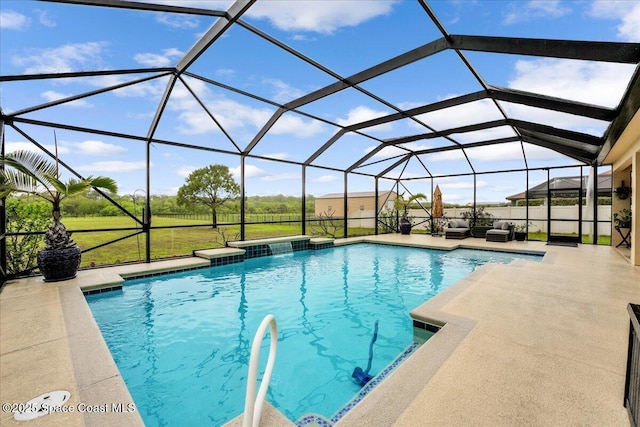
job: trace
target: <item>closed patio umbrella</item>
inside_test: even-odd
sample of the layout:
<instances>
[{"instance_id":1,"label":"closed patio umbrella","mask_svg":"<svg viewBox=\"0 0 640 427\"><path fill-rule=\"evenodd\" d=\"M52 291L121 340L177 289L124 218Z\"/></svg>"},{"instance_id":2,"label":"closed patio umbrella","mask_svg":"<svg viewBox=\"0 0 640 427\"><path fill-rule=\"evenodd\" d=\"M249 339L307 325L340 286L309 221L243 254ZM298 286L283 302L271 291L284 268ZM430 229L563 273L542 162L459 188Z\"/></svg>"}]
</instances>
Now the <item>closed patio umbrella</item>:
<instances>
[{"instance_id":1,"label":"closed patio umbrella","mask_svg":"<svg viewBox=\"0 0 640 427\"><path fill-rule=\"evenodd\" d=\"M443 216L443 211L442 194L437 184L433 194L432 213L432 235L437 236L439 235L440 227L440 222L437 220Z\"/></svg>"},{"instance_id":2,"label":"closed patio umbrella","mask_svg":"<svg viewBox=\"0 0 640 427\"><path fill-rule=\"evenodd\" d=\"M433 199L432 212L432 216L435 218L439 218L443 216L443 211L442 194L440 190L438 185L436 185L436 187L434 191Z\"/></svg>"}]
</instances>

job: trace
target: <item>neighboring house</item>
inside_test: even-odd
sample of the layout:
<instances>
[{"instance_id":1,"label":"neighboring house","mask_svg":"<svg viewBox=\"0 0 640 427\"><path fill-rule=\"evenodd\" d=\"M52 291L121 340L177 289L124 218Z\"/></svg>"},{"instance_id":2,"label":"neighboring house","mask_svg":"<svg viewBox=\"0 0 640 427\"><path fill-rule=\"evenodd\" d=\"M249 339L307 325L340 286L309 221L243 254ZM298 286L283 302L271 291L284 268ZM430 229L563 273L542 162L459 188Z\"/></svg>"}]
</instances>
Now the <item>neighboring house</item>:
<instances>
[{"instance_id":1,"label":"neighboring house","mask_svg":"<svg viewBox=\"0 0 640 427\"><path fill-rule=\"evenodd\" d=\"M316 216L323 215L329 215L335 217L344 217L344 193L332 193L324 195L315 198L315 212ZM347 208L349 218L360 211L371 211L375 212L375 192L355 192L347 194ZM392 191L383 191L378 193L379 201L378 206L378 210L384 208L393 209L394 201L397 197L397 193Z\"/></svg>"},{"instance_id":2,"label":"neighboring house","mask_svg":"<svg viewBox=\"0 0 640 427\"><path fill-rule=\"evenodd\" d=\"M578 192L580 188L581 176L572 176L570 177L557 177L553 178L548 182L550 190L552 191L552 197L578 197ZM612 193L612 184L610 171L602 174L598 175L597 189L598 193L598 197L611 197ZM547 199L547 182L544 182L529 189L529 199ZM527 197L524 191L505 198L510 201L512 206L516 206L518 200L523 200ZM583 176L582 181L583 197L587 188L588 176Z\"/></svg>"}]
</instances>

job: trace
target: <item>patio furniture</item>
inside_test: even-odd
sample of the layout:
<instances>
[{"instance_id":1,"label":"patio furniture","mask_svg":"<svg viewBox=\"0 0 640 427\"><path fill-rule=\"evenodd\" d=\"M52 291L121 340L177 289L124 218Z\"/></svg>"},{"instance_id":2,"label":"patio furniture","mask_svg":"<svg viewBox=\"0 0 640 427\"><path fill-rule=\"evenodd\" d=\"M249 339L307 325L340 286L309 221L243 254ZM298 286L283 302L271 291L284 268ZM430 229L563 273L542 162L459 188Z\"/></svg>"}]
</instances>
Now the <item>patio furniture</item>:
<instances>
[{"instance_id":1,"label":"patio furniture","mask_svg":"<svg viewBox=\"0 0 640 427\"><path fill-rule=\"evenodd\" d=\"M492 228L486 232L486 241L497 242L505 242L513 240L514 236L514 225L506 221L495 221Z\"/></svg>"},{"instance_id":2,"label":"patio furniture","mask_svg":"<svg viewBox=\"0 0 640 427\"><path fill-rule=\"evenodd\" d=\"M492 226L472 226L470 232L471 236L475 238L486 238L486 232L492 228Z\"/></svg>"},{"instance_id":3,"label":"patio furniture","mask_svg":"<svg viewBox=\"0 0 640 427\"><path fill-rule=\"evenodd\" d=\"M621 247L619 246L625 245L626 248L630 248L631 244L629 239L630 237L631 229L630 224L628 227L620 226L615 226L615 228L619 234L622 239L622 241L615 246L617 247ZM625 232L621 231L623 230L627 230Z\"/></svg>"},{"instance_id":4,"label":"patio furniture","mask_svg":"<svg viewBox=\"0 0 640 427\"><path fill-rule=\"evenodd\" d=\"M470 231L469 224L467 220L459 219L452 219L445 230L445 239L464 239L470 236Z\"/></svg>"}]
</instances>

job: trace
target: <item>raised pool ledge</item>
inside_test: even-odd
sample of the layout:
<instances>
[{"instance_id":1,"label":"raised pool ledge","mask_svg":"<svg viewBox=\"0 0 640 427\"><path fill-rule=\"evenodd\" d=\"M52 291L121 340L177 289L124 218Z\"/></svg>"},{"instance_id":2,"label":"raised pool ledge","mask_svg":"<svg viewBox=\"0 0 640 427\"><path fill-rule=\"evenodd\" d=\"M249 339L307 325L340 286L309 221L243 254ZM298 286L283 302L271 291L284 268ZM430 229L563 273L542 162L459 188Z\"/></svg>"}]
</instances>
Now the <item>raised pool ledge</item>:
<instances>
[{"instance_id":1,"label":"raised pool ledge","mask_svg":"<svg viewBox=\"0 0 640 427\"><path fill-rule=\"evenodd\" d=\"M245 247L260 245L274 243L280 243L302 241L309 241L311 238L311 236L305 235L296 235L292 236L287 236L259 239L239 241L231 241L227 242L227 246L234 248L247 248Z\"/></svg>"},{"instance_id":2,"label":"raised pool ledge","mask_svg":"<svg viewBox=\"0 0 640 427\"><path fill-rule=\"evenodd\" d=\"M294 236L286 236L261 239L238 241L233 241L227 242L227 246L233 248L240 248L245 250L244 258L246 259L274 255L273 245L291 243L291 252L303 251L309 249L309 242L312 236L304 235L296 235Z\"/></svg>"},{"instance_id":3,"label":"raised pool ledge","mask_svg":"<svg viewBox=\"0 0 640 427\"><path fill-rule=\"evenodd\" d=\"M222 248L199 250L194 251L194 255L197 257L209 260L211 266L218 266L243 262L245 257L246 250L238 248L234 248L226 247L227 248Z\"/></svg>"}]
</instances>

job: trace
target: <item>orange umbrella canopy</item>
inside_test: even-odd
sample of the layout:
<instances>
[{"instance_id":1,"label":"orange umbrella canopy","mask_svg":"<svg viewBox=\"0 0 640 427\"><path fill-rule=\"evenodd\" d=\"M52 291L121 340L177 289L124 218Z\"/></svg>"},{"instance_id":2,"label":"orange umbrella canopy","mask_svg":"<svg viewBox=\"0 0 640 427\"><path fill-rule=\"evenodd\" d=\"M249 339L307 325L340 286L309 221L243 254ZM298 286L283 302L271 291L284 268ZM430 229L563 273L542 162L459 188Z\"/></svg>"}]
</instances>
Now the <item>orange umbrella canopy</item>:
<instances>
[{"instance_id":1,"label":"orange umbrella canopy","mask_svg":"<svg viewBox=\"0 0 640 427\"><path fill-rule=\"evenodd\" d=\"M440 190L438 185L436 185L436 187L434 191L433 199L432 212L433 217L434 217L438 218L443 216L443 211L442 194Z\"/></svg>"}]
</instances>

